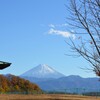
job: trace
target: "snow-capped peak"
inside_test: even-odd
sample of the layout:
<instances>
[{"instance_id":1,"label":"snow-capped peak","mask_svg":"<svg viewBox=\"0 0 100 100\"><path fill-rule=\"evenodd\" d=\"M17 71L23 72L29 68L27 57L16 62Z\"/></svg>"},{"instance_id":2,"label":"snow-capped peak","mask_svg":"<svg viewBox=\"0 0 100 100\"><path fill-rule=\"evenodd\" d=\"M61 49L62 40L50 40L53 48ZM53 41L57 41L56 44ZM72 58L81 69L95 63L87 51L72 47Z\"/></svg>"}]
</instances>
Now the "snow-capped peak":
<instances>
[{"instance_id":1,"label":"snow-capped peak","mask_svg":"<svg viewBox=\"0 0 100 100\"><path fill-rule=\"evenodd\" d=\"M21 76L30 77L43 78L57 78L64 77L64 75L58 72L49 66L45 64L41 64L28 71L21 75Z\"/></svg>"},{"instance_id":2,"label":"snow-capped peak","mask_svg":"<svg viewBox=\"0 0 100 100\"><path fill-rule=\"evenodd\" d=\"M39 68L40 72L47 73L54 73L55 72L54 69L53 69L47 65L45 64L42 64L38 65L38 70ZM37 68L37 67L36 66L36 68Z\"/></svg>"}]
</instances>

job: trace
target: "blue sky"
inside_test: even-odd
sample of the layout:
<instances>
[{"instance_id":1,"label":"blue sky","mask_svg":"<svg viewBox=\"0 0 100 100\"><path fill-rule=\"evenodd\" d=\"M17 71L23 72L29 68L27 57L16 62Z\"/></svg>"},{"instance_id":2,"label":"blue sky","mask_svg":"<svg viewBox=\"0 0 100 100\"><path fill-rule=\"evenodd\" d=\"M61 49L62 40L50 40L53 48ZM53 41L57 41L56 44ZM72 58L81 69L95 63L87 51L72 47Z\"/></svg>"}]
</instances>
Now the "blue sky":
<instances>
[{"instance_id":1,"label":"blue sky","mask_svg":"<svg viewBox=\"0 0 100 100\"><path fill-rule=\"evenodd\" d=\"M76 38L75 35L70 34L69 30L74 31L69 29L68 30L68 25L66 22L66 17L68 14L65 4L68 4L68 0L0 0L0 46L1 44L0 53L0 60L3 61L7 61L13 63L10 67L0 71L1 74L5 74L10 73L15 75L19 75L32 68L38 65L39 64L47 64L55 69L60 72L68 76L69 75L79 75L83 77L93 77L96 75L95 74L91 72L87 72L84 70L80 68L84 67L82 68L89 66L88 63L81 58L75 58L64 55L67 53L68 54L70 50L70 49L65 42L65 41L69 41L68 38L70 37L74 39Z\"/></svg>"}]
</instances>

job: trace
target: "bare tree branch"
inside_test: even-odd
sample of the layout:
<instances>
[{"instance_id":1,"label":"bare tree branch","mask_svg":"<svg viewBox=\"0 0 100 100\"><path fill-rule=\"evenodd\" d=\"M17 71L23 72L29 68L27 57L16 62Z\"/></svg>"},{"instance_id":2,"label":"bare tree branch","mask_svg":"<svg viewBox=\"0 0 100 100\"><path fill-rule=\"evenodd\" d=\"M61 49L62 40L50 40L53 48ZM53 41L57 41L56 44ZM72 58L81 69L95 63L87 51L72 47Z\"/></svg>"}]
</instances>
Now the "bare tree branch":
<instances>
[{"instance_id":1,"label":"bare tree branch","mask_svg":"<svg viewBox=\"0 0 100 100\"><path fill-rule=\"evenodd\" d=\"M92 69L95 73L96 75L100 76L100 0L70 0L70 5L65 7L69 8L68 9L68 11L70 14L67 18L67 22L69 23L70 27L74 27L75 34L79 35L79 33L82 37L81 39L75 40L78 42L74 42L71 38L69 43L66 44L70 46L69 47L75 52L78 53L78 57L81 56L92 65ZM86 35L81 35L83 34L88 34Z\"/></svg>"}]
</instances>

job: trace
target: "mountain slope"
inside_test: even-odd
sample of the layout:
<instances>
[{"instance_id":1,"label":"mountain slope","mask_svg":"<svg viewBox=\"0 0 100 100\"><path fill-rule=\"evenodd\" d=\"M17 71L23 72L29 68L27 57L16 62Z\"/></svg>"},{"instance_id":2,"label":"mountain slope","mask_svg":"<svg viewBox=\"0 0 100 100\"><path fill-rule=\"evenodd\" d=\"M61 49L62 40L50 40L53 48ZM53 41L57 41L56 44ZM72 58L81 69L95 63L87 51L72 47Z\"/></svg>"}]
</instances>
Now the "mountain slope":
<instances>
[{"instance_id":1,"label":"mountain slope","mask_svg":"<svg viewBox=\"0 0 100 100\"><path fill-rule=\"evenodd\" d=\"M41 64L32 69L22 74L21 77L29 77L42 78L57 78L64 77L66 76L58 72L49 66L45 64Z\"/></svg>"},{"instance_id":2,"label":"mountain slope","mask_svg":"<svg viewBox=\"0 0 100 100\"><path fill-rule=\"evenodd\" d=\"M53 79L47 78L49 79L34 78L28 78L30 77L26 78L28 77L24 77L32 82L34 82L39 85L41 89L48 91L55 91L53 90L58 91L64 91L66 90L68 92L80 92L80 93L84 92L85 89L86 92L95 91L99 91L100 89L100 83L98 78L83 78L79 76L71 75L72 76L62 77L57 79Z\"/></svg>"}]
</instances>

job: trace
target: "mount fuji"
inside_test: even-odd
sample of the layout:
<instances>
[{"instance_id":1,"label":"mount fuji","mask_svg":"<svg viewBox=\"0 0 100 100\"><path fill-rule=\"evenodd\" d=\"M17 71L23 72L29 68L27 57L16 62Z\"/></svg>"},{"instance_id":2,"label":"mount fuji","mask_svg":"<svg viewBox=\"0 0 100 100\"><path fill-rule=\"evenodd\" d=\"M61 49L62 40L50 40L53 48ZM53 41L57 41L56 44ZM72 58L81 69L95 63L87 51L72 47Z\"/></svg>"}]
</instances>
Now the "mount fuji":
<instances>
[{"instance_id":1,"label":"mount fuji","mask_svg":"<svg viewBox=\"0 0 100 100\"><path fill-rule=\"evenodd\" d=\"M29 77L33 78L31 77L36 78L53 78L57 79L58 78L65 77L65 75L64 75L59 72L55 70L51 67L45 64L41 64L37 66L32 69L31 69L28 71L22 74L21 77Z\"/></svg>"},{"instance_id":2,"label":"mount fuji","mask_svg":"<svg viewBox=\"0 0 100 100\"><path fill-rule=\"evenodd\" d=\"M53 68L45 64L41 64L37 66L32 69L30 69L30 70L26 72L21 75L20 76L20 77L30 81L30 82L35 83L43 90L48 91L63 91L68 90L67 92L69 93L73 93L78 92L80 93L84 92L84 89L86 90L85 92L94 92L100 90L100 83L98 78L83 78L79 76L74 75L66 76L53 69ZM80 91L76 91L76 89L80 89ZM83 87L83 91L82 89Z\"/></svg>"}]
</instances>

